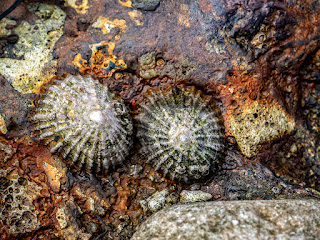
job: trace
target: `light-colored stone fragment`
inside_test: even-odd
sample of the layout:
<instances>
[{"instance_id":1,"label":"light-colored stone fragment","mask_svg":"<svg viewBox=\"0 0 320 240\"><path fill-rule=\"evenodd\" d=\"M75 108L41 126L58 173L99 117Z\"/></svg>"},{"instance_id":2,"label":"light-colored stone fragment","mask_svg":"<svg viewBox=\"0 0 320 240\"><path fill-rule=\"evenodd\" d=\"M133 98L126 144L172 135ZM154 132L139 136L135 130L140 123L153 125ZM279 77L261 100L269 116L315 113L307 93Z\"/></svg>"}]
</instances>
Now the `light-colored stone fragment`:
<instances>
[{"instance_id":1,"label":"light-colored stone fragment","mask_svg":"<svg viewBox=\"0 0 320 240\"><path fill-rule=\"evenodd\" d=\"M61 239L68 240L76 240L80 239L83 240L87 240L91 239L92 235L88 233L86 233L86 230L81 227L81 223L78 220L79 216L82 214L81 210L74 202L73 198L69 198L71 199L66 200L58 209L56 213L56 219L58 223L56 226L58 228Z\"/></svg>"},{"instance_id":2,"label":"light-colored stone fragment","mask_svg":"<svg viewBox=\"0 0 320 240\"><path fill-rule=\"evenodd\" d=\"M56 218L59 225L58 225L60 229L63 229L67 227L68 226L66 213L65 212L64 208L59 208L56 213Z\"/></svg>"},{"instance_id":3,"label":"light-colored stone fragment","mask_svg":"<svg viewBox=\"0 0 320 240\"><path fill-rule=\"evenodd\" d=\"M212 197L212 195L211 194L198 190L200 191L193 191L183 190L180 194L180 202L192 202L207 201L211 199Z\"/></svg>"},{"instance_id":4,"label":"light-colored stone fragment","mask_svg":"<svg viewBox=\"0 0 320 240\"><path fill-rule=\"evenodd\" d=\"M149 210L153 212L159 211L159 210L172 204L177 203L179 199L177 194L174 192L170 194L168 190L167 189L163 189L163 190L159 192L155 192L155 193L145 200L141 200L140 203L141 206L145 212Z\"/></svg>"},{"instance_id":5,"label":"light-colored stone fragment","mask_svg":"<svg viewBox=\"0 0 320 240\"><path fill-rule=\"evenodd\" d=\"M159 192L155 192L151 197L150 196L147 200L143 201L140 202L141 205L145 206L144 209L147 210L149 209L150 210L153 212L157 211L164 207L164 206L166 202L166 198L169 194L169 191L166 189L163 190Z\"/></svg>"},{"instance_id":6,"label":"light-colored stone fragment","mask_svg":"<svg viewBox=\"0 0 320 240\"><path fill-rule=\"evenodd\" d=\"M201 240L206 239L210 240L221 239L257 239L261 240L268 239L278 240L319 239L320 233L320 200L307 199L305 200L270 200L248 201L231 201L209 202L202 202L187 204L179 204L155 213L139 226L131 240L170 240L175 239L192 240Z\"/></svg>"},{"instance_id":7,"label":"light-colored stone fragment","mask_svg":"<svg viewBox=\"0 0 320 240\"><path fill-rule=\"evenodd\" d=\"M45 161L43 161L43 167L48 178L49 183L52 190L57 193L58 192L60 191L61 182L61 178L65 177L66 175L66 168L64 164L57 158L54 160L56 161L51 164Z\"/></svg>"}]
</instances>

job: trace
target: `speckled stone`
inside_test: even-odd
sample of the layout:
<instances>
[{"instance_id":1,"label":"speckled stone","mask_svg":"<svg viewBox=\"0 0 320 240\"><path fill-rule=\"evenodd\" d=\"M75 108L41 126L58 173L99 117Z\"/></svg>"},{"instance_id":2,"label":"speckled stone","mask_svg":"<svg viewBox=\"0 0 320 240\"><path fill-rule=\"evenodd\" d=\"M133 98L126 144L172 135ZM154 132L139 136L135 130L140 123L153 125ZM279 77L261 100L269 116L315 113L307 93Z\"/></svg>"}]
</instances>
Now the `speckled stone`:
<instances>
[{"instance_id":1,"label":"speckled stone","mask_svg":"<svg viewBox=\"0 0 320 240\"><path fill-rule=\"evenodd\" d=\"M197 191L193 191L183 190L180 194L180 202L194 202L207 201L211 199L212 197L212 195L208 193L198 190Z\"/></svg>"},{"instance_id":2,"label":"speckled stone","mask_svg":"<svg viewBox=\"0 0 320 240\"><path fill-rule=\"evenodd\" d=\"M163 240L180 239L187 240L220 239L315 239L319 239L320 233L320 200L315 200L308 199L304 200L280 200L238 201L204 202L180 205L176 205L158 212L153 215L141 225L130 240Z\"/></svg>"}]
</instances>

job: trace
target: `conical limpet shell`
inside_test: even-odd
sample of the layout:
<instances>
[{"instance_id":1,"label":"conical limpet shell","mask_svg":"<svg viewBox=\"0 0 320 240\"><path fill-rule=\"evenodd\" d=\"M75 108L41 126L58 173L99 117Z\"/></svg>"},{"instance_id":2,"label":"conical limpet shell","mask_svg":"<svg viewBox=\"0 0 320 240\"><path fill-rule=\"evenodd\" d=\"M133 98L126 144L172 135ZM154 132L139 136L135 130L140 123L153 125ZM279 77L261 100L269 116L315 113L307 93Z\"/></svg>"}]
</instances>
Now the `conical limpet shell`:
<instances>
[{"instance_id":1,"label":"conical limpet shell","mask_svg":"<svg viewBox=\"0 0 320 240\"><path fill-rule=\"evenodd\" d=\"M133 130L131 118L123 102L115 97L108 89L108 88L89 76L78 76L68 75L62 80L55 80L47 88L38 101L32 120L35 129L39 135L39 139L44 141L50 148L52 153L56 152L60 152L62 156L78 166L89 171L100 172L106 172L110 169L123 162L128 155L132 142L132 134Z\"/></svg>"},{"instance_id":2,"label":"conical limpet shell","mask_svg":"<svg viewBox=\"0 0 320 240\"><path fill-rule=\"evenodd\" d=\"M210 97L205 96L199 91L192 87L172 87L150 91L140 105L135 118L137 127L137 134L142 146L142 152L146 155L148 160L156 169L161 171L170 178L185 182L189 182L206 177L223 160L225 147L223 126L219 110L213 104Z\"/></svg>"}]
</instances>

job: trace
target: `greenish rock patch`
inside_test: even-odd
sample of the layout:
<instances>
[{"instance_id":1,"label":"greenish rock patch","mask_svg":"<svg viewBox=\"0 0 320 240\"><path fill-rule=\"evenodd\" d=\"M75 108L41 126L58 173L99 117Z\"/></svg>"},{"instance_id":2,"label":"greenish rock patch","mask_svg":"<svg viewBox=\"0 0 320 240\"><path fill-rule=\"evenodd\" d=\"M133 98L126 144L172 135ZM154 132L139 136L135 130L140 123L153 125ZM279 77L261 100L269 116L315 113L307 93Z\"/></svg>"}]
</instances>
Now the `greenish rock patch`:
<instances>
[{"instance_id":1,"label":"greenish rock patch","mask_svg":"<svg viewBox=\"0 0 320 240\"><path fill-rule=\"evenodd\" d=\"M286 133L290 133L295 127L295 123L294 119L287 114L279 105L264 105L254 102L254 103L241 109L240 109L233 113L230 119L230 133L235 137L240 148L243 154L250 157L254 156L257 152L260 144L264 142L269 141L281 136Z\"/></svg>"},{"instance_id":2,"label":"greenish rock patch","mask_svg":"<svg viewBox=\"0 0 320 240\"><path fill-rule=\"evenodd\" d=\"M33 92L38 93L40 86L50 78L55 75L57 65L57 61L53 59L52 53L55 45L63 33L63 27L65 22L66 14L61 9L54 5L35 3L28 6L29 11L36 14L39 18L34 24L24 21L13 30L19 36L19 40L12 48L16 58L0 58L0 72L11 84L16 90L24 94ZM0 32L2 32L4 27L3 21L8 22L8 19L3 19L0 23Z\"/></svg>"}]
</instances>

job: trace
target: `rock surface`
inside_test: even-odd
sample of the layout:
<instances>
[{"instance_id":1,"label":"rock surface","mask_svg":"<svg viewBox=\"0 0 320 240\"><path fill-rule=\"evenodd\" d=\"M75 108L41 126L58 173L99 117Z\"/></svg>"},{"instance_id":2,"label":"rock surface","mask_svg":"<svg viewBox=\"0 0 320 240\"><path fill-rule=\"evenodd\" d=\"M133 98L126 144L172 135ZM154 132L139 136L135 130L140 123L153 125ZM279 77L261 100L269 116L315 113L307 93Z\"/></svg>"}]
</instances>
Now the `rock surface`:
<instances>
[{"instance_id":1,"label":"rock surface","mask_svg":"<svg viewBox=\"0 0 320 240\"><path fill-rule=\"evenodd\" d=\"M130 240L157 240L176 239L191 240L214 239L317 239L320 235L320 201L316 200L307 199L305 200L289 200L255 201L238 201L216 202L197 203L173 206L158 212L153 215L141 225Z\"/></svg>"},{"instance_id":2,"label":"rock surface","mask_svg":"<svg viewBox=\"0 0 320 240\"><path fill-rule=\"evenodd\" d=\"M320 30L320 9L319 0L257 0L253 1L237 0L197 0L193 1L151 0L26 0L0 22L0 140L0 168L1 182L13 184L7 187L0 185L0 239L21 239L25 240L42 239L109 239L117 240L130 239L136 227L148 217L152 212L177 202L186 191L202 191L211 195L213 201L244 200L320 197ZM90 75L121 97L132 114L136 110L148 89L163 88L182 84L194 87L212 98L222 114L226 138L226 153L225 162L220 162L218 171L203 182L194 185L180 184L167 178L146 162L148 156L139 155L139 144L134 146L125 164L114 171L100 176L80 171L63 159L50 153L47 147L35 141L35 134L31 132L30 115L43 83L53 76L61 77L64 73ZM4 0L0 7L0 15L16 0ZM12 198L16 201L11 209L6 202ZM10 189L20 192L9 197ZM26 179L25 185L19 185L19 180ZM158 6L152 11L145 11L152 6ZM28 191L32 188L40 191Z\"/></svg>"}]
</instances>

